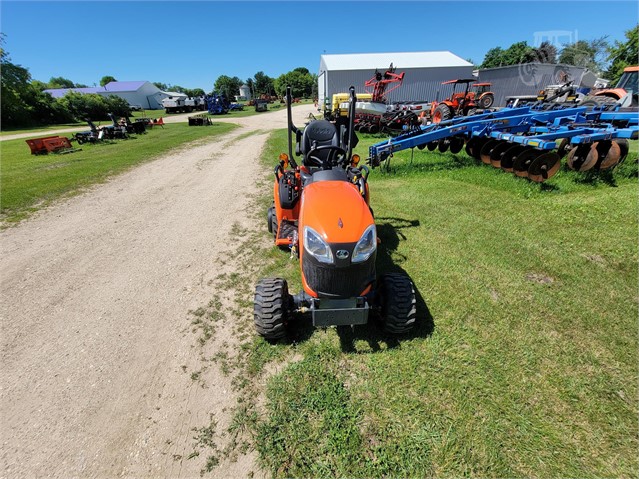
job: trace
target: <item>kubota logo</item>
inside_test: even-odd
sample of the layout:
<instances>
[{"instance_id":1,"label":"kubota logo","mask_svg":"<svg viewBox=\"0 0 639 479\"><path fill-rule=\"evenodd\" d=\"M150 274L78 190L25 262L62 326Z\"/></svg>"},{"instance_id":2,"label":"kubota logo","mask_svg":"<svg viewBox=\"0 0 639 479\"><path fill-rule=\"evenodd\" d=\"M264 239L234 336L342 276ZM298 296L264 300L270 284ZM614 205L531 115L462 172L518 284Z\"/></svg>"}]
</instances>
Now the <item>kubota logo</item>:
<instances>
[{"instance_id":1,"label":"kubota logo","mask_svg":"<svg viewBox=\"0 0 639 479\"><path fill-rule=\"evenodd\" d=\"M338 250L336 253L336 257L339 259L344 259L348 258L349 254L350 253L346 250Z\"/></svg>"}]
</instances>

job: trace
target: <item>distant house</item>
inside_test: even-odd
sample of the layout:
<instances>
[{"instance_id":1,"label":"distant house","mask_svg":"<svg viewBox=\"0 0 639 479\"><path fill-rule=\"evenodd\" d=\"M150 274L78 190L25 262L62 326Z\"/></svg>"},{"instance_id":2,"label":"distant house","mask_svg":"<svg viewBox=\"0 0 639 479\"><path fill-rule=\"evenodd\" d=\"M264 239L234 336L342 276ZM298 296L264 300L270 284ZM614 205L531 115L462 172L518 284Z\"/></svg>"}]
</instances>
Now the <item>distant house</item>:
<instances>
[{"instance_id":1,"label":"distant house","mask_svg":"<svg viewBox=\"0 0 639 479\"><path fill-rule=\"evenodd\" d=\"M173 95L177 94L173 92L164 92L148 81L113 81L102 87L74 88L66 89L48 89L43 91L50 94L55 98L63 97L68 91L75 91L81 93L92 93L104 96L115 95L124 99L131 105L137 106L138 105L145 109L163 109L162 100Z\"/></svg>"}]
</instances>

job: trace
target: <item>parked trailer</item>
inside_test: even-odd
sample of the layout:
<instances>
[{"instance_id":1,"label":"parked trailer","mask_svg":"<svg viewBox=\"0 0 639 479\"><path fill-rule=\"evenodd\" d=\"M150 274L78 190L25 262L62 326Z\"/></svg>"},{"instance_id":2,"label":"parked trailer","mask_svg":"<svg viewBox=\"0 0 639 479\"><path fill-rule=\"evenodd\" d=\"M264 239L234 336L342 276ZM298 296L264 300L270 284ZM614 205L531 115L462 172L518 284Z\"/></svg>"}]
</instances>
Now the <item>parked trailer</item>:
<instances>
[{"instance_id":1,"label":"parked trailer","mask_svg":"<svg viewBox=\"0 0 639 479\"><path fill-rule=\"evenodd\" d=\"M567 164L572 170L585 171L592 169L601 170L613 168L623 160L628 152L628 139L637 139L639 135L638 115L635 111L627 112L594 110L590 111L585 107L550 110L536 110L530 107L507 108L500 111L458 118L414 129L400 136L372 145L369 150L369 163L374 167L384 163L387 168L393 153L410 148L459 152L465 147L466 153L482 162L537 182L542 182L550 178L559 170L561 158L567 154Z\"/></svg>"}]
</instances>

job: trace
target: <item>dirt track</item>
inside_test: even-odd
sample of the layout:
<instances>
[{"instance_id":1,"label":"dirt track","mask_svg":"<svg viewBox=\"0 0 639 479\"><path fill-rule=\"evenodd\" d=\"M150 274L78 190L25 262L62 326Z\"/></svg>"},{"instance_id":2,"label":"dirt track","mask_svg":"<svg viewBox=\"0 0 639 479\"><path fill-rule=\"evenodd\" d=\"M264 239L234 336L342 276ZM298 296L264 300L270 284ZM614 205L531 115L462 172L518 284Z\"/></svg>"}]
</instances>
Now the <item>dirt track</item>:
<instances>
[{"instance_id":1,"label":"dirt track","mask_svg":"<svg viewBox=\"0 0 639 479\"><path fill-rule=\"evenodd\" d=\"M1 232L1 368L2 444L0 477L29 477L49 475L59 477L199 477L203 458L186 459L193 451L193 428L209 424L211 412L221 428L229 422L229 409L237 403L227 378L214 366L204 373L205 388L191 378L200 360L195 338L188 328L189 311L206 304L211 298L210 280L234 266L225 253L234 244L230 234L234 223L257 229L245 212L251 203L246 194L256 190L249 174L271 129L286 127L285 109L242 119L223 119L243 125L226 137L164 156L121 175L77 197L56 204L18 226ZM253 452L232 463L222 463L209 477L245 477L252 471L260 478ZM294 107L295 123L301 125L313 106ZM220 341L237 341L222 330Z\"/></svg>"}]
</instances>

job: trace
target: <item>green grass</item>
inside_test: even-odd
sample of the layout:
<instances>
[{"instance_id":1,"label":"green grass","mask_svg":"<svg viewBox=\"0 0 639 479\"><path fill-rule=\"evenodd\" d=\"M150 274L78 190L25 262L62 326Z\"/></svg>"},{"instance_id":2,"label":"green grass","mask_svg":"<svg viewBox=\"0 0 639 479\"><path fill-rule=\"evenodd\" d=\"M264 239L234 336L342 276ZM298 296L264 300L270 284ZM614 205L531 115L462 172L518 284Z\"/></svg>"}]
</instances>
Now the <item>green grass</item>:
<instances>
[{"instance_id":1,"label":"green grass","mask_svg":"<svg viewBox=\"0 0 639 479\"><path fill-rule=\"evenodd\" d=\"M75 193L88 186L100 182L133 166L153 159L160 155L191 141L227 133L233 129L235 125L224 123L216 123L207 127L190 127L185 124L170 124L160 128L152 128L142 135L136 135L127 140L117 140L100 144L81 144L82 151L61 155L54 154L33 156L23 138L0 142L0 214L3 221L7 223L19 221L46 204L58 198Z\"/></svg>"},{"instance_id":2,"label":"green grass","mask_svg":"<svg viewBox=\"0 0 639 479\"><path fill-rule=\"evenodd\" d=\"M637 143L632 141L630 157L612 175L597 177L563 170L544 185L535 184L458 155L415 151L411 166L409 151L395 156L391 175L374 170L370 178L372 203L382 244L378 254L378 272L399 271L410 275L417 289L419 323L414 333L398 338L384 335L378 327L312 329L306 324L293 325L290 341L273 345L254 339L251 369L258 376L269 361L288 364L267 382L265 413L256 425L257 447L263 465L276 477L415 477L454 476L515 477L636 477L639 472L637 457L638 296L637 265ZM300 291L298 265L274 247L265 258L264 275L289 278L292 292ZM271 166L280 151L286 151L285 134L279 131L265 151L265 165ZM368 145L380 139L364 137L356 151L366 158ZM261 204L264 213L271 200L268 184Z\"/></svg>"}]
</instances>

